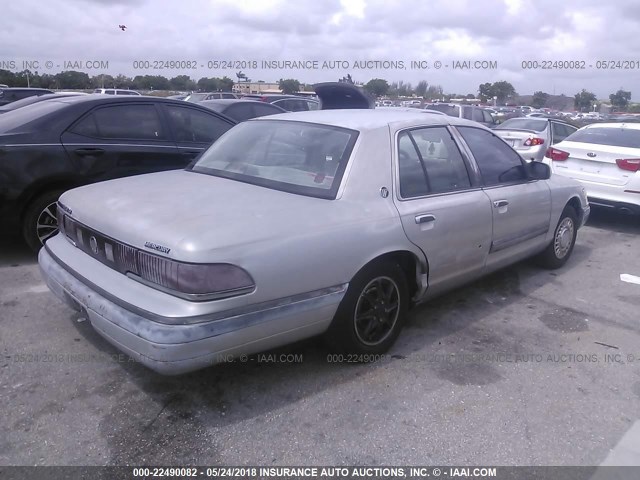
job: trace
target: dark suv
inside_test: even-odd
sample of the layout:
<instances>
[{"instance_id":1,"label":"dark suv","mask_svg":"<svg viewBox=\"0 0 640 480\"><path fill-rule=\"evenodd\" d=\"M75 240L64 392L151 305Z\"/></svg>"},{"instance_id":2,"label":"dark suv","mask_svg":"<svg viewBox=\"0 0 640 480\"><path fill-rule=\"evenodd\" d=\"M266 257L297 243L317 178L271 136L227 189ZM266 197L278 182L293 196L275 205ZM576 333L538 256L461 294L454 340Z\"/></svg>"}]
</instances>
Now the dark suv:
<instances>
[{"instance_id":1,"label":"dark suv","mask_svg":"<svg viewBox=\"0 0 640 480\"><path fill-rule=\"evenodd\" d=\"M47 94L51 94L55 92L47 89L35 88L0 88L0 106L8 104L12 102L26 98L32 96L36 96Z\"/></svg>"},{"instance_id":2,"label":"dark suv","mask_svg":"<svg viewBox=\"0 0 640 480\"><path fill-rule=\"evenodd\" d=\"M479 123L488 127L492 127L496 125L496 122L491 113L480 107L468 105L464 105L444 103L438 103L434 104L430 104L425 106L426 109L435 110L439 111L449 116L467 119Z\"/></svg>"}]
</instances>

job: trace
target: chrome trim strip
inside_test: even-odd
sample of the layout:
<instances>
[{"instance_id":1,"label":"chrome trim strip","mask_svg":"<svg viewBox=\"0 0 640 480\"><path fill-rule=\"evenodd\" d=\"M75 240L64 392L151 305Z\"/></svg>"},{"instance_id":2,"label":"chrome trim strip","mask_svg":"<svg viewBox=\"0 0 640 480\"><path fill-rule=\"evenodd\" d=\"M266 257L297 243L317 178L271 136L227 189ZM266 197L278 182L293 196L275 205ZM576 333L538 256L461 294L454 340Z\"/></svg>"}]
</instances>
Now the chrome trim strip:
<instances>
[{"instance_id":1,"label":"chrome trim strip","mask_svg":"<svg viewBox=\"0 0 640 480\"><path fill-rule=\"evenodd\" d=\"M542 227L535 227L525 230L524 233L519 233L515 235L497 240L492 242L489 253L494 253L507 248L542 235L546 235L549 230L549 225Z\"/></svg>"},{"instance_id":2,"label":"chrome trim strip","mask_svg":"<svg viewBox=\"0 0 640 480\"><path fill-rule=\"evenodd\" d=\"M71 269L54 254L46 243L43 248L52 257L53 261L85 286L93 290L107 300L129 311L154 322L170 325L181 325L208 322L269 310L327 295L346 292L349 283L337 285L278 299L268 301L209 314L187 317L168 317L159 315L140 308L122 300L96 285L77 272Z\"/></svg>"}]
</instances>

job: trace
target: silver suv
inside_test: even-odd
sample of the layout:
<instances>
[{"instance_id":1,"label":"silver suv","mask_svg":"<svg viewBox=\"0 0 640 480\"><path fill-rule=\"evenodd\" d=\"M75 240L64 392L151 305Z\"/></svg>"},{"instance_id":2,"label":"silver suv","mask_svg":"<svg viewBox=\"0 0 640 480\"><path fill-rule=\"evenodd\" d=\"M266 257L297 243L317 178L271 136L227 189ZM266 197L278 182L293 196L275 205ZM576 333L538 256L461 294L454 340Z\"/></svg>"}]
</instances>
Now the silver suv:
<instances>
[{"instance_id":1,"label":"silver suv","mask_svg":"<svg viewBox=\"0 0 640 480\"><path fill-rule=\"evenodd\" d=\"M464 105L443 103L427 104L424 108L439 111L449 116L471 120L486 126L491 128L497 124L490 112L480 107L469 105Z\"/></svg>"}]
</instances>

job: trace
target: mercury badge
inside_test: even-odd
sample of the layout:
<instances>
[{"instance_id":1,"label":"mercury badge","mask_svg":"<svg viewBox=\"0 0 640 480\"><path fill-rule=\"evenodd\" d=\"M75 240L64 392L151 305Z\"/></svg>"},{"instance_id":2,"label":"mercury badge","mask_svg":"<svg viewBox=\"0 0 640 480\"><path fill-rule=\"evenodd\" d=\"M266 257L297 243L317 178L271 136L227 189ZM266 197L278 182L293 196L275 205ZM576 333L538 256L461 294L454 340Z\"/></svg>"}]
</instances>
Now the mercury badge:
<instances>
[{"instance_id":1,"label":"mercury badge","mask_svg":"<svg viewBox=\"0 0 640 480\"><path fill-rule=\"evenodd\" d=\"M172 250L168 247L151 242L147 241L148 242L145 242L144 246L150 249L152 249L162 253L167 254Z\"/></svg>"},{"instance_id":2,"label":"mercury badge","mask_svg":"<svg viewBox=\"0 0 640 480\"><path fill-rule=\"evenodd\" d=\"M99 250L97 240L95 236L91 236L89 241L91 250L93 253L97 255L99 252Z\"/></svg>"}]
</instances>

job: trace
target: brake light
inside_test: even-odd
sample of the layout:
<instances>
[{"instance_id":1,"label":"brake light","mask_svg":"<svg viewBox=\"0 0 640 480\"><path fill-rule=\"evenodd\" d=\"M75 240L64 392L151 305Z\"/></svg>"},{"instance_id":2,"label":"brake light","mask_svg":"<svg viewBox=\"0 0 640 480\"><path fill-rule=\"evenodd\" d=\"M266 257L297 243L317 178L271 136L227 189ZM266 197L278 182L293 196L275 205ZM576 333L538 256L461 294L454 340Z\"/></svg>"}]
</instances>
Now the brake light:
<instances>
[{"instance_id":1,"label":"brake light","mask_svg":"<svg viewBox=\"0 0 640 480\"><path fill-rule=\"evenodd\" d=\"M260 96L260 101L266 102L268 101L268 97L264 96L262 96L261 98Z\"/></svg>"},{"instance_id":2,"label":"brake light","mask_svg":"<svg viewBox=\"0 0 640 480\"><path fill-rule=\"evenodd\" d=\"M635 159L617 159L616 162L619 168L629 171L634 172L640 171L640 158Z\"/></svg>"},{"instance_id":3,"label":"brake light","mask_svg":"<svg viewBox=\"0 0 640 480\"><path fill-rule=\"evenodd\" d=\"M549 158L553 161L566 161L569 157L569 153L552 147L549 147L546 152L545 157Z\"/></svg>"},{"instance_id":4,"label":"brake light","mask_svg":"<svg viewBox=\"0 0 640 480\"><path fill-rule=\"evenodd\" d=\"M544 144L544 139L536 137L531 137L533 138L529 138L522 144L527 147L531 146L535 146Z\"/></svg>"}]
</instances>

